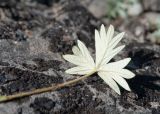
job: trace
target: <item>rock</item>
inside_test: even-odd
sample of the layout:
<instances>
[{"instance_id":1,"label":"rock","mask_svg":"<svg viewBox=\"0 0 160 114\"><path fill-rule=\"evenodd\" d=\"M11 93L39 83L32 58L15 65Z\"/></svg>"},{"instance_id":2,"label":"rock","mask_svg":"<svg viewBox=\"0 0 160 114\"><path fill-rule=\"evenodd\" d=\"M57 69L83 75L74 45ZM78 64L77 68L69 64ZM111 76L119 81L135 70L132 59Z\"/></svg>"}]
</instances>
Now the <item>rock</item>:
<instances>
[{"instance_id":1,"label":"rock","mask_svg":"<svg viewBox=\"0 0 160 114\"><path fill-rule=\"evenodd\" d=\"M153 43L160 44L160 29L153 32L154 33L149 33L146 38Z\"/></svg>"},{"instance_id":2,"label":"rock","mask_svg":"<svg viewBox=\"0 0 160 114\"><path fill-rule=\"evenodd\" d=\"M9 95L26 91L58 84L77 77L65 73L65 70L71 67L72 65L62 59L62 54L71 53L72 46L76 44L77 39L82 40L93 53L94 51L94 30L103 23L96 18L83 6L82 6L78 0L61 0L54 2L51 6L38 2L20 0L18 3L10 5L5 1L2 9L5 15L5 19L0 22L0 95ZM117 95L102 79L95 74L87 79L79 82L74 85L57 90L53 92L44 93L14 100L8 102L0 103L0 114L79 114L106 114L110 113L117 114L121 113L126 114L150 114L159 112L158 102L160 101L159 95L160 93L159 89L160 77L159 73L160 59L160 45L148 44L146 42L140 43L138 37L144 34L143 24L136 23L132 27L129 23L127 30L132 32L130 28L134 29L136 26L137 30L133 32L137 35L137 41L132 40L130 33L120 44L124 43L127 45L124 51L118 54L113 60L114 61L128 57L132 58L131 63L126 67L136 73L136 77L131 80L127 80L132 90L131 93L121 89L122 96Z\"/></svg>"},{"instance_id":3,"label":"rock","mask_svg":"<svg viewBox=\"0 0 160 114\"><path fill-rule=\"evenodd\" d=\"M151 1L146 0L142 0L142 5L143 3L144 10L149 11L158 11L156 12L160 11L160 6L159 8L160 2L159 0L149 0Z\"/></svg>"},{"instance_id":4,"label":"rock","mask_svg":"<svg viewBox=\"0 0 160 114\"><path fill-rule=\"evenodd\" d=\"M0 7L8 7L9 5L9 7L16 4L16 0L11 0L7 1L5 0L1 0L0 3Z\"/></svg>"},{"instance_id":5,"label":"rock","mask_svg":"<svg viewBox=\"0 0 160 114\"><path fill-rule=\"evenodd\" d=\"M29 106L32 107L33 107L36 112L45 112L43 113L49 112L54 109L55 105L55 102L48 98L42 97L44 98L36 98L34 102Z\"/></svg>"},{"instance_id":6,"label":"rock","mask_svg":"<svg viewBox=\"0 0 160 114\"><path fill-rule=\"evenodd\" d=\"M32 0L37 2L39 3L42 4L49 6L52 6L54 2L55 3L59 1L60 0Z\"/></svg>"},{"instance_id":7,"label":"rock","mask_svg":"<svg viewBox=\"0 0 160 114\"><path fill-rule=\"evenodd\" d=\"M160 13L149 12L144 14L144 20L146 21L146 25L148 22L148 31L149 31L146 36L146 39L151 42L154 43L155 43L159 44L160 42L160 20L159 22L160 18Z\"/></svg>"},{"instance_id":8,"label":"rock","mask_svg":"<svg viewBox=\"0 0 160 114\"><path fill-rule=\"evenodd\" d=\"M81 0L81 2L94 16L98 18L102 18L102 17L107 15L107 0L98 0L100 1L94 0L86 0L88 1L84 0Z\"/></svg>"},{"instance_id":9,"label":"rock","mask_svg":"<svg viewBox=\"0 0 160 114\"><path fill-rule=\"evenodd\" d=\"M129 16L136 16L140 15L143 11L143 9L140 3L139 2L135 2L135 3L132 4L134 5L129 5L128 9L127 7L127 12Z\"/></svg>"},{"instance_id":10,"label":"rock","mask_svg":"<svg viewBox=\"0 0 160 114\"><path fill-rule=\"evenodd\" d=\"M148 22L150 27L148 27L152 30L156 30L154 29L160 28L160 20L159 22L160 18L160 13L149 12L149 13L144 14L144 19Z\"/></svg>"},{"instance_id":11,"label":"rock","mask_svg":"<svg viewBox=\"0 0 160 114\"><path fill-rule=\"evenodd\" d=\"M126 38L123 40L128 40L125 42L126 44L136 42L141 43L139 42L143 43L146 42L145 39L146 32L148 29L148 25L147 27L146 22L141 21L145 19L137 18L135 19L130 19L130 21L128 22L121 23L120 29L122 30L120 31L125 31L126 33Z\"/></svg>"}]
</instances>

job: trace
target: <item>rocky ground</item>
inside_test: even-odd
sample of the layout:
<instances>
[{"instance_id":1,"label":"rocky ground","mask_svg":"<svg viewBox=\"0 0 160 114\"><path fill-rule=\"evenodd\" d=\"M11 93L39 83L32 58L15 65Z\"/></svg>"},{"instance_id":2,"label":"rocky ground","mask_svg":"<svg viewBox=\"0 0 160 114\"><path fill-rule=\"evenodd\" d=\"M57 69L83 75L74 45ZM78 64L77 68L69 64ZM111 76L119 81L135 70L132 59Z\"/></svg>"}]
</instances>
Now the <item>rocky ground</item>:
<instances>
[{"instance_id":1,"label":"rocky ground","mask_svg":"<svg viewBox=\"0 0 160 114\"><path fill-rule=\"evenodd\" d=\"M154 25L158 24L152 19L158 19L160 14L160 10L158 6L159 0L154 0L151 3L146 0L142 0L141 2L143 9L138 15L126 20L118 18L108 22L108 18L103 15L107 12L102 12L98 16L96 11L105 11L98 8L104 8L104 0L101 0L103 4L96 5L96 0L93 2L90 0L84 0L80 1L76 0L32 0L28 1L22 0L12 0L6 1L0 1L0 95L9 95L21 92L65 82L76 77L71 75L65 74L64 71L72 65L62 59L62 54L71 53L71 47L76 44L76 40L79 39L86 43L90 50L94 53L94 29L99 27L103 22L107 27L111 22L117 31L125 31L126 35L121 43L126 44L126 48L119 54L115 57L113 61L119 60L126 57L130 57L133 59L127 67L127 68L133 71L137 76L131 80L127 80L133 92L128 92L122 89L121 88L122 96L118 95L95 74L91 77L72 86L68 87L52 92L44 93L7 102L0 104L0 114L160 114L160 46L157 40L153 40L152 32L156 29ZM149 26L151 22L153 26Z\"/></svg>"}]
</instances>

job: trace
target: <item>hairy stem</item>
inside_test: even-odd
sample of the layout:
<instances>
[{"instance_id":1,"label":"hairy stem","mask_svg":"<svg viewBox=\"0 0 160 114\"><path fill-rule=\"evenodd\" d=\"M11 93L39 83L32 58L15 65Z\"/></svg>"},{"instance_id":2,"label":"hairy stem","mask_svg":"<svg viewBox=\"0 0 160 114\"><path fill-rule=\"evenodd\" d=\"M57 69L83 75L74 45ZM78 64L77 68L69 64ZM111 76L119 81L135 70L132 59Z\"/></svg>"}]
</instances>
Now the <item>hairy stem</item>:
<instances>
[{"instance_id":1,"label":"hairy stem","mask_svg":"<svg viewBox=\"0 0 160 114\"><path fill-rule=\"evenodd\" d=\"M84 79L85 79L90 76L94 73L96 72L94 71L90 73L83 76L69 81L59 84L53 86L47 87L42 88L33 90L26 92L22 92L12 95L4 96L0 96L0 102L3 102L13 100L15 99L24 97L32 95L46 92L53 91L54 91L61 88L68 86Z\"/></svg>"}]
</instances>

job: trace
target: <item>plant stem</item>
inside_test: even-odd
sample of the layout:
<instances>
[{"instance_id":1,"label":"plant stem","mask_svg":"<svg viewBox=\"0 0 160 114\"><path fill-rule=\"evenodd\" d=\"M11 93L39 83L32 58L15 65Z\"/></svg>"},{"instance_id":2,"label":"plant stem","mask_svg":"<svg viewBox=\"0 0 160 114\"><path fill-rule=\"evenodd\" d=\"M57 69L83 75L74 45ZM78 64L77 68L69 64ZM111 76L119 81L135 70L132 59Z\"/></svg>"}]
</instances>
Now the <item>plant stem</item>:
<instances>
[{"instance_id":1,"label":"plant stem","mask_svg":"<svg viewBox=\"0 0 160 114\"><path fill-rule=\"evenodd\" d=\"M53 86L47 87L42 88L33 90L26 92L21 92L16 94L5 96L0 96L0 102L3 102L13 100L15 99L24 97L32 95L46 92L53 91L54 91L61 88L65 87L69 85L77 82L87 78L88 77L95 73L95 71L92 72L83 76L69 81L59 84Z\"/></svg>"}]
</instances>

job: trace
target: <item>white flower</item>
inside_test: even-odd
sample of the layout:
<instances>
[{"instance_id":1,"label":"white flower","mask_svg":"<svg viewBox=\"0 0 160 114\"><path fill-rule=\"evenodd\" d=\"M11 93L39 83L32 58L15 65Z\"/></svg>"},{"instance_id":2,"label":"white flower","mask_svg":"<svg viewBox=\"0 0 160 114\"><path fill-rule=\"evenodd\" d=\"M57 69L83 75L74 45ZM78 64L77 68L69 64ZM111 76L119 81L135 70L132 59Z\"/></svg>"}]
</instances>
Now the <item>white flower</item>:
<instances>
[{"instance_id":1,"label":"white flower","mask_svg":"<svg viewBox=\"0 0 160 114\"><path fill-rule=\"evenodd\" d=\"M136 75L130 71L126 69L123 68L130 62L131 58L127 58L119 61L118 62L114 62L108 63L111 59L125 47L125 45L124 45L117 47L116 46L120 41L124 35L124 32L121 33L113 37L114 33L114 28L111 24L106 34L104 25L102 25L99 33L96 29L95 32L95 43L96 57L95 61L94 61L89 52L86 46L79 40L78 41L78 46L74 46L72 49L72 50L74 54L72 55L63 55L64 59L76 65L78 65L77 66L70 69L66 70L66 73L72 74L76 74L83 75L88 74L92 72L97 72L100 77L114 90L119 94L120 94L120 90L117 84L117 83L125 89L129 91L130 91L130 89L127 83L124 78L129 79L134 77Z\"/></svg>"}]
</instances>

